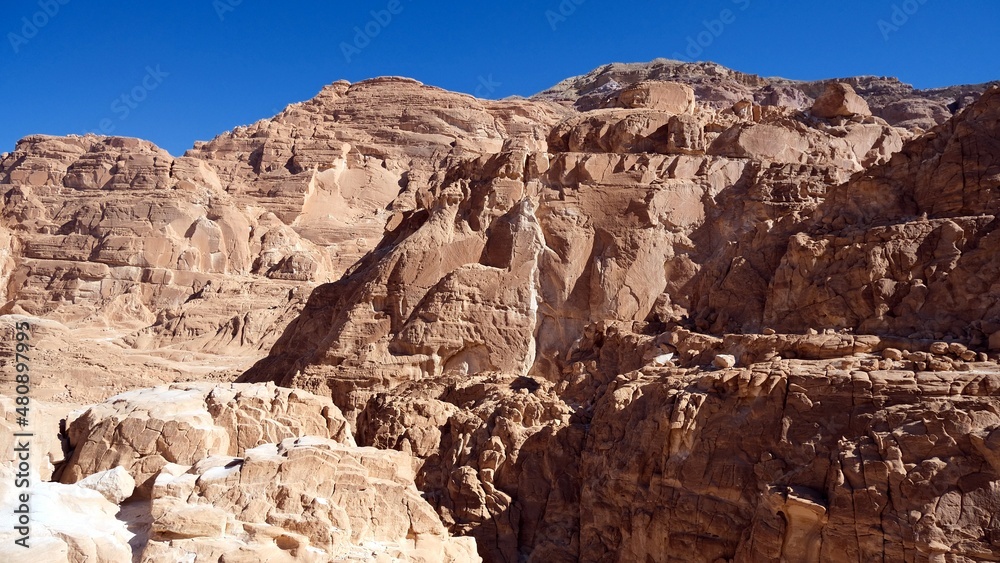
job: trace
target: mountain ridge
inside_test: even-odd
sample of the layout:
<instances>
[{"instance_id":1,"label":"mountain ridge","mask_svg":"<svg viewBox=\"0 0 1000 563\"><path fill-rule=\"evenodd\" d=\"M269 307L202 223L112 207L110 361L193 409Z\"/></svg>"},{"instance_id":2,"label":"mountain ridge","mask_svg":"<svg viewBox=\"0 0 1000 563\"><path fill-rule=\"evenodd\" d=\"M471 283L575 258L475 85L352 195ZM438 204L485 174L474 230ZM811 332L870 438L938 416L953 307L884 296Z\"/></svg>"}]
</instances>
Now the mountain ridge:
<instances>
[{"instance_id":1,"label":"mountain ridge","mask_svg":"<svg viewBox=\"0 0 1000 563\"><path fill-rule=\"evenodd\" d=\"M28 136L0 159L0 329L0 362L14 357L17 327L31 326L35 360L31 401L37 411L39 487L67 503L86 501L107 534L83 538L47 520L37 525L55 550L160 563L194 555L213 562L245 557L309 562L346 557L457 561L728 561L990 560L1000 556L1000 405L1000 230L995 211L1000 185L1000 87L949 89L923 97L882 78L806 83L780 82L705 64L611 65L563 82L540 98L484 100L399 78L334 83L274 116L218 135L175 157L147 141L117 137ZM0 396L0 441L17 431L15 402Z\"/></svg>"}]
</instances>

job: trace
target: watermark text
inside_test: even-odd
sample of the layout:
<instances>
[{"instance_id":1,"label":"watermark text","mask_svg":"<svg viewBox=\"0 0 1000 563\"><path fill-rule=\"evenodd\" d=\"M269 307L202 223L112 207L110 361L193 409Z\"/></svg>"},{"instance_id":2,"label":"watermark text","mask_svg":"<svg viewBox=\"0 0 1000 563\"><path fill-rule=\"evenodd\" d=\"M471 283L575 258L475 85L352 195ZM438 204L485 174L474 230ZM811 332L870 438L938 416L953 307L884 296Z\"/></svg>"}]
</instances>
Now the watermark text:
<instances>
[{"instance_id":1,"label":"watermark text","mask_svg":"<svg viewBox=\"0 0 1000 563\"><path fill-rule=\"evenodd\" d=\"M15 402L16 422L21 432L14 432L14 443L13 454L15 467L14 484L16 491L16 500L13 512L15 520L16 545L26 548L30 548L31 518L30 502L31 448L32 433L26 432L30 425L31 357L31 328L29 322L18 322L15 326L14 338Z\"/></svg>"},{"instance_id":2,"label":"watermark text","mask_svg":"<svg viewBox=\"0 0 1000 563\"><path fill-rule=\"evenodd\" d=\"M8 33L7 38L15 54L19 53L21 49L39 34L40 30L46 26L60 13L61 7L67 5L71 0L39 0L37 4L41 8L30 16L21 17L20 27L14 31Z\"/></svg>"}]
</instances>

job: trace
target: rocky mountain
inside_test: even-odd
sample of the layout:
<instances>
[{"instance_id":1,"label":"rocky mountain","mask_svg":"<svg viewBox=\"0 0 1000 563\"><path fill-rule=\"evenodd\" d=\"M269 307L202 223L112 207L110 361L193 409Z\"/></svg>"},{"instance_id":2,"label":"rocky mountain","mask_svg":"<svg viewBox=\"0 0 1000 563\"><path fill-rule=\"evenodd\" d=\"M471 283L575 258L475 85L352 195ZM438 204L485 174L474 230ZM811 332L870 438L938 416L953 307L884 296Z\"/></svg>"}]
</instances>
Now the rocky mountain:
<instances>
[{"instance_id":1,"label":"rocky mountain","mask_svg":"<svg viewBox=\"0 0 1000 563\"><path fill-rule=\"evenodd\" d=\"M750 100L762 105L788 106L797 109L808 109L830 83L846 83L864 97L874 114L895 126L915 130L927 130L942 123L980 96L988 87L1000 81L977 85L966 85L920 90L891 77L859 76L809 82L775 78L766 78L733 70L711 62L689 63L666 59L657 59L649 63L612 63L581 76L570 78L537 95L533 99L557 101L587 111L613 104L623 89L642 80L667 81L687 84L694 89L701 103L722 109L742 100Z\"/></svg>"},{"instance_id":2,"label":"rocky mountain","mask_svg":"<svg viewBox=\"0 0 1000 563\"><path fill-rule=\"evenodd\" d=\"M491 102L424 86L412 80L385 78L354 85L337 82L308 102L293 105L274 118L222 135L175 158L146 141L118 138L33 136L24 139L0 161L0 189L5 195L0 236L4 304L2 313L30 315L61 323L67 332L58 344L74 378L89 385L75 386L74 400L99 400L136 385L116 386L122 379L105 377L109 370L131 379L136 372L154 374L154 382L200 378L221 367L238 374L268 349L317 284L334 280L380 241L385 227L414 207L417 187L445 169L447 159L500 151L504 146L534 148L567 110L557 106L516 101ZM64 382L56 381L45 393L65 396ZM75 352L77 339L93 351Z\"/></svg>"},{"instance_id":3,"label":"rocky mountain","mask_svg":"<svg viewBox=\"0 0 1000 563\"><path fill-rule=\"evenodd\" d=\"M38 475L46 499L96 514L103 533L89 541L52 518L43 523L50 553L148 561L203 560L630 561L992 561L1000 554L1000 298L995 209L1000 186L1000 87L985 85L919 91L890 78L863 77L808 83L743 74L713 64L658 60L645 65L608 65L527 99L481 100L398 78L331 84L314 99L196 146L177 159L143 140L96 137L28 137L0 161L3 327L32 322L38 359L36 395L45 461ZM0 425L16 426L14 402L4 397ZM13 338L6 338L3 374L12 373Z\"/></svg>"}]
</instances>

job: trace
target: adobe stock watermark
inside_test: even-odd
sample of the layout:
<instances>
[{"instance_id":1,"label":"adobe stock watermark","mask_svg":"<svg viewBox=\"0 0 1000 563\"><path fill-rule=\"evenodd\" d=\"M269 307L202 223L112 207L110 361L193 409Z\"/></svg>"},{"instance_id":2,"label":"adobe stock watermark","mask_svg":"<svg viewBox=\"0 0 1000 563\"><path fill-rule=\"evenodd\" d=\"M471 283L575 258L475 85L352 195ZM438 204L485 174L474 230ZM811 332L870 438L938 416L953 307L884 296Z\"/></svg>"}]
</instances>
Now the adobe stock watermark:
<instances>
[{"instance_id":1,"label":"adobe stock watermark","mask_svg":"<svg viewBox=\"0 0 1000 563\"><path fill-rule=\"evenodd\" d=\"M552 30L556 31L559 25L568 20L570 16L574 15L579 7L584 4L587 0L563 0L553 9L546 10L544 15Z\"/></svg>"},{"instance_id":2,"label":"adobe stock watermark","mask_svg":"<svg viewBox=\"0 0 1000 563\"><path fill-rule=\"evenodd\" d=\"M885 41L888 42L891 34L899 31L905 25L909 22L911 17L915 15L928 0L906 0L899 4L892 4L892 12L888 20L884 19L878 20L877 25Z\"/></svg>"},{"instance_id":3,"label":"adobe stock watermark","mask_svg":"<svg viewBox=\"0 0 1000 563\"><path fill-rule=\"evenodd\" d=\"M237 7L242 4L243 0L213 0L212 5L220 21L224 21L227 14L235 11Z\"/></svg>"},{"instance_id":4,"label":"adobe stock watermark","mask_svg":"<svg viewBox=\"0 0 1000 563\"><path fill-rule=\"evenodd\" d=\"M492 74L485 77L481 75L477 77L478 80L478 84L473 93L476 98L485 98L493 94L503 83L494 80Z\"/></svg>"},{"instance_id":5,"label":"adobe stock watermark","mask_svg":"<svg viewBox=\"0 0 1000 563\"><path fill-rule=\"evenodd\" d=\"M752 0L731 0L734 9L726 8L721 10L716 18L709 20L703 20L702 24L704 29L696 34L687 36L684 53L676 52L671 55L672 59L690 63L701 59L698 58L722 35L728 27L737 21L739 13L744 12L750 7Z\"/></svg>"},{"instance_id":6,"label":"adobe stock watermark","mask_svg":"<svg viewBox=\"0 0 1000 563\"><path fill-rule=\"evenodd\" d=\"M117 118L119 122L125 120L149 97L150 93L158 88L170 74L162 70L160 65L145 67L146 74L135 87L115 98L110 105L110 110ZM110 117L106 117L99 122L97 132L103 135L109 135L114 132L116 128L115 121Z\"/></svg>"},{"instance_id":7,"label":"adobe stock watermark","mask_svg":"<svg viewBox=\"0 0 1000 563\"><path fill-rule=\"evenodd\" d=\"M37 4L41 8L30 16L21 17L21 28L8 33L7 38L15 54L19 53L21 49L37 36L41 29L48 25L61 11L61 7L67 5L72 0L39 0Z\"/></svg>"},{"instance_id":8,"label":"adobe stock watermark","mask_svg":"<svg viewBox=\"0 0 1000 563\"><path fill-rule=\"evenodd\" d=\"M351 42L344 41L339 44L346 63L350 64L352 60L371 44L375 38L379 36L385 28L389 26L404 10L403 0L390 0L383 9L370 11L371 19L362 26L356 26L352 29L355 33Z\"/></svg>"},{"instance_id":9,"label":"adobe stock watermark","mask_svg":"<svg viewBox=\"0 0 1000 563\"><path fill-rule=\"evenodd\" d=\"M15 328L13 347L15 351L13 374L16 384L14 388L16 392L15 399L16 422L21 432L14 432L14 443L15 465L14 486L17 492L13 514L15 521L14 530L18 536L13 543L26 549L31 547L31 517L32 441L33 433L26 431L32 426L31 419L32 402L30 397L32 382L32 328L29 322L17 322Z\"/></svg>"}]
</instances>

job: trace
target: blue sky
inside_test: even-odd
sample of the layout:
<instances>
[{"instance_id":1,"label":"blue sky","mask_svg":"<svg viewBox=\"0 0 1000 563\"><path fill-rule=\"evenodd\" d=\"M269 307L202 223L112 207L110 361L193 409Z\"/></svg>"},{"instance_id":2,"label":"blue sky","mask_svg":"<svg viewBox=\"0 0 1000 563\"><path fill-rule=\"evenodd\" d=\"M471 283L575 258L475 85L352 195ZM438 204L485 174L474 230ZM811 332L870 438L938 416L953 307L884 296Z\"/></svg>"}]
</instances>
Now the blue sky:
<instances>
[{"instance_id":1,"label":"blue sky","mask_svg":"<svg viewBox=\"0 0 1000 563\"><path fill-rule=\"evenodd\" d=\"M309 0L278 3L261 0L183 0L146 2L63 0L6 0L0 20L0 95L4 117L0 124L0 152L12 150L17 139L32 133L64 134L94 131L150 139L177 156L197 141L274 114L289 103L311 98L323 85L342 78L354 81L381 75L405 75L433 85L492 98L536 93L561 80L610 62L633 62L694 54L695 60L710 60L745 72L798 79L815 79L866 74L895 76L923 88L1000 79L1000 49L997 45L1000 3L990 0L842 0L838 2L739 0L613 2L604 0L466 1L381 0L348 2Z\"/></svg>"}]
</instances>

